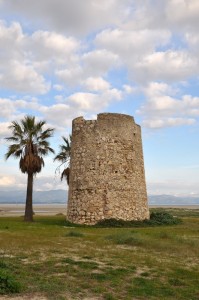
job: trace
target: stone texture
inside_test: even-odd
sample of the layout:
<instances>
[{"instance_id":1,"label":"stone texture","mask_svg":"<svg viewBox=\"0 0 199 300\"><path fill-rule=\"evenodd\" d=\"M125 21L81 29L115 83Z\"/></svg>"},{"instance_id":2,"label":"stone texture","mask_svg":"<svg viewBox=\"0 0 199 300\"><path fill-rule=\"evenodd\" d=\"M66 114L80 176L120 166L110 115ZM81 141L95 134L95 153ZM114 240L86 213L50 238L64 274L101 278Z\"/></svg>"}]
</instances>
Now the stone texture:
<instances>
[{"instance_id":1,"label":"stone texture","mask_svg":"<svg viewBox=\"0 0 199 300\"><path fill-rule=\"evenodd\" d=\"M69 195L67 217L71 222L82 224L94 224L98 221L103 219L112 218L127 220L141 220L149 218L149 211L147 202L147 198L141 135L141 129L139 125L135 124L133 117L121 114L103 113L98 115L97 120L84 120L83 116L73 120L72 129L72 139L70 172Z\"/></svg>"}]
</instances>

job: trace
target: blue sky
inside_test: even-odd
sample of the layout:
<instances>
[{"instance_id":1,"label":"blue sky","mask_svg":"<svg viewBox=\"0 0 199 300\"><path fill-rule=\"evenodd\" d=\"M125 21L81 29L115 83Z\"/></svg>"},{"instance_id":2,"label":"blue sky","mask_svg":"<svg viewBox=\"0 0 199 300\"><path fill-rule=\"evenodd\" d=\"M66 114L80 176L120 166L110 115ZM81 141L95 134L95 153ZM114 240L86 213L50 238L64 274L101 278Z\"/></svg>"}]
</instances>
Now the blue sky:
<instances>
[{"instance_id":1,"label":"blue sky","mask_svg":"<svg viewBox=\"0 0 199 300\"><path fill-rule=\"evenodd\" d=\"M198 0L99 0L42 0L38 1L20 0L0 0L0 146L0 190L26 189L26 176L20 173L17 161L11 159L5 163L4 157L6 146L4 137L9 136L8 126L12 120L19 120L27 114L35 115L39 119L45 119L48 125L56 129L55 134L51 141L52 146L57 152L62 135L67 136L71 131L71 120L81 115L88 119L94 119L98 113L107 112L126 113L134 116L136 122L142 126L142 133L148 194L199 195L199 118L199 53L199 4ZM51 155L45 160L46 166L35 180L35 189L42 190L66 188L66 184L60 182L54 172L57 165L53 163Z\"/></svg>"}]
</instances>

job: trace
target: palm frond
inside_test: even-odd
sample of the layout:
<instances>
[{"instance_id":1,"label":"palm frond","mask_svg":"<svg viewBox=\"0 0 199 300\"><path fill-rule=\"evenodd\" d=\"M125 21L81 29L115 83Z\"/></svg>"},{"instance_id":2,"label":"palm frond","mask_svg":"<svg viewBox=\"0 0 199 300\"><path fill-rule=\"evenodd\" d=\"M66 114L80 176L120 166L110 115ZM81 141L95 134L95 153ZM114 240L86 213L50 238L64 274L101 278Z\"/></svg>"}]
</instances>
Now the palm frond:
<instances>
[{"instance_id":1,"label":"palm frond","mask_svg":"<svg viewBox=\"0 0 199 300\"><path fill-rule=\"evenodd\" d=\"M68 167L64 169L61 175L61 180L63 180L63 178L66 178L68 186L69 184L70 172L70 168Z\"/></svg>"},{"instance_id":2,"label":"palm frond","mask_svg":"<svg viewBox=\"0 0 199 300\"><path fill-rule=\"evenodd\" d=\"M69 136L69 139L62 136L62 138L65 144L63 144L59 146L60 150L60 152L54 157L54 161L59 161L61 164L56 168L55 173L58 171L60 172L61 167L64 165L65 168L61 174L61 179L62 181L64 177L66 178L68 185L69 183L69 176L70 170L69 165L70 167L70 162L71 144L71 136Z\"/></svg>"},{"instance_id":3,"label":"palm frond","mask_svg":"<svg viewBox=\"0 0 199 300\"><path fill-rule=\"evenodd\" d=\"M56 160L62 162L60 163L64 163L67 162L70 158L71 145L71 141L70 142L69 139L68 139L63 136L62 137L62 138L64 141L66 145L63 144L59 146L60 148L60 152L55 156L54 161ZM71 138L70 139L71 140Z\"/></svg>"},{"instance_id":4,"label":"palm frond","mask_svg":"<svg viewBox=\"0 0 199 300\"><path fill-rule=\"evenodd\" d=\"M9 141L14 142L18 142L19 140L20 139L16 136L13 136L5 138L6 141L11 142Z\"/></svg>"},{"instance_id":5,"label":"palm frond","mask_svg":"<svg viewBox=\"0 0 199 300\"><path fill-rule=\"evenodd\" d=\"M7 153L6 152L5 157L6 161L10 156L14 156L12 157L16 158L20 156L19 153L22 154L22 150L19 144L11 144L13 145L9 145Z\"/></svg>"}]
</instances>

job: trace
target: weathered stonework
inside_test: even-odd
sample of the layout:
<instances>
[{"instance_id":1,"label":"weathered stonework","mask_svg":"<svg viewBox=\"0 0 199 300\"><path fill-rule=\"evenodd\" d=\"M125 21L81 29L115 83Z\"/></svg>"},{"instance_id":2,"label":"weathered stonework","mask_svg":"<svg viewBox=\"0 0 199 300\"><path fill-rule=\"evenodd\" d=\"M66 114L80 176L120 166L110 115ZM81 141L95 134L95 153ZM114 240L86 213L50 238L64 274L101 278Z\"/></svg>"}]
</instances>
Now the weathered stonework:
<instances>
[{"instance_id":1,"label":"weathered stonework","mask_svg":"<svg viewBox=\"0 0 199 300\"><path fill-rule=\"evenodd\" d=\"M113 218L127 220L141 220L149 218L149 213L147 201L142 145L141 134L141 129L139 125L135 124L133 117L127 115L110 113L103 113L98 115L97 120L84 120L83 116L73 120L72 131L72 139L70 171L69 196L67 217L71 222L83 224L94 224L98 221L104 219Z\"/></svg>"}]
</instances>

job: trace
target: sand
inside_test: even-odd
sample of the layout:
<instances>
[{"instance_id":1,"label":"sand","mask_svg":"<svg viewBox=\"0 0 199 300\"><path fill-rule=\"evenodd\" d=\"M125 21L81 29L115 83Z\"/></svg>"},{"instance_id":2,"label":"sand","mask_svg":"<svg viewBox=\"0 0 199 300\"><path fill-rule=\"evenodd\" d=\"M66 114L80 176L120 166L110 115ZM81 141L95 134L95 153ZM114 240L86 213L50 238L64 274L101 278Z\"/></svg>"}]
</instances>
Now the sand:
<instances>
[{"instance_id":1,"label":"sand","mask_svg":"<svg viewBox=\"0 0 199 300\"><path fill-rule=\"evenodd\" d=\"M179 208L184 209L199 209L199 205L149 205L149 208L176 208L181 209Z\"/></svg>"},{"instance_id":2,"label":"sand","mask_svg":"<svg viewBox=\"0 0 199 300\"><path fill-rule=\"evenodd\" d=\"M51 215L62 214L66 215L66 204L37 204L33 205L33 208L35 215ZM24 215L25 205L23 204L0 204L0 217L15 216L22 216ZM150 208L155 208L159 207L166 208L174 208L193 209L199 209L199 205L185 205L181 206L175 205L158 205L151 205Z\"/></svg>"},{"instance_id":3,"label":"sand","mask_svg":"<svg viewBox=\"0 0 199 300\"><path fill-rule=\"evenodd\" d=\"M33 204L33 208L35 215L54 215L62 213L62 214L66 215L66 204L35 204L34 206ZM24 215L25 205L23 204L0 204L0 217L13 216L22 216Z\"/></svg>"}]
</instances>

